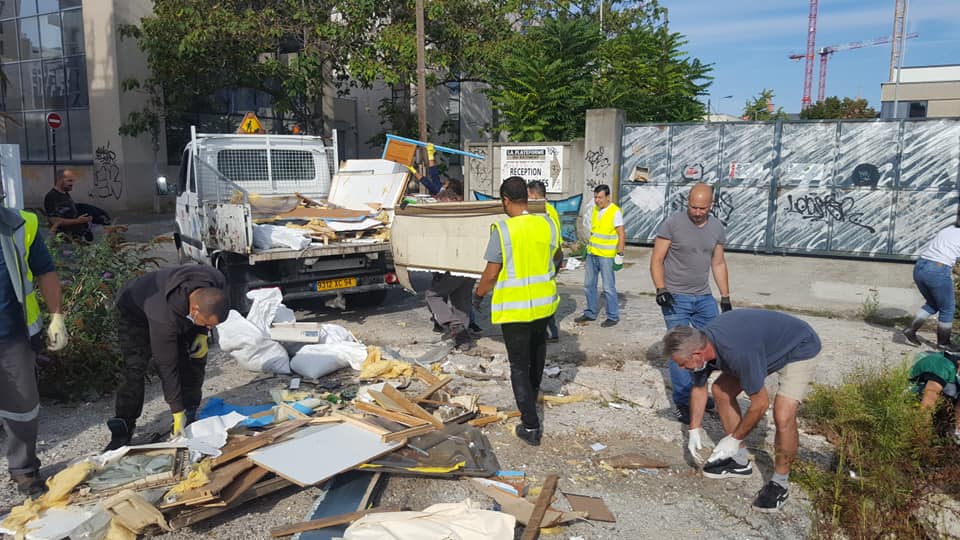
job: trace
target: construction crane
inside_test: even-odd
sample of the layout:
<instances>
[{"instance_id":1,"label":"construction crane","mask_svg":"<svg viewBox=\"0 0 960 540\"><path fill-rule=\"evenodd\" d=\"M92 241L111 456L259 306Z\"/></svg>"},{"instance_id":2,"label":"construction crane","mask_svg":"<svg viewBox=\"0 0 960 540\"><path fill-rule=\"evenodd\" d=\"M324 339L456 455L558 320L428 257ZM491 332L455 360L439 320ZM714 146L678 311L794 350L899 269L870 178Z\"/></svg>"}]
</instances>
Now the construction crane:
<instances>
[{"instance_id":1,"label":"construction crane","mask_svg":"<svg viewBox=\"0 0 960 540\"><path fill-rule=\"evenodd\" d=\"M817 102L823 101L825 97L825 90L827 74L827 64L829 56L836 52L875 46L889 43L894 40L894 36L884 36L866 41L857 41L839 45L833 45L820 48L817 52L820 57L819 80L818 93ZM805 54L794 53L788 56L790 59L797 60L806 58ZM904 39L912 39L918 37L918 33L911 33L904 36Z\"/></svg>"},{"instance_id":2,"label":"construction crane","mask_svg":"<svg viewBox=\"0 0 960 540\"><path fill-rule=\"evenodd\" d=\"M806 49L805 56L805 64L804 83L801 108L805 109L811 105L811 97L813 73L813 65L815 49L816 33L816 24L818 9L818 0L810 0L810 8L808 18L808 27Z\"/></svg>"},{"instance_id":3,"label":"construction crane","mask_svg":"<svg viewBox=\"0 0 960 540\"><path fill-rule=\"evenodd\" d=\"M892 82L894 78L895 69L900 69L903 51L903 45L907 6L906 5L907 0L895 0L895 8L892 41L889 80Z\"/></svg>"}]
</instances>

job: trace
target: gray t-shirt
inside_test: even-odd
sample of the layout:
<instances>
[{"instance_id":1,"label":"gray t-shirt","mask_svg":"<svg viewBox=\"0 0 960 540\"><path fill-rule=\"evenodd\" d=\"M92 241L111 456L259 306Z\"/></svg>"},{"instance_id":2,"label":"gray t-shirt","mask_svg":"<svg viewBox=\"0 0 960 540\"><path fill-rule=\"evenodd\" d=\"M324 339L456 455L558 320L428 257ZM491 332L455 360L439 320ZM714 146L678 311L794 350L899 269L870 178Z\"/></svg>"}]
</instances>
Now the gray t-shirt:
<instances>
[{"instance_id":1,"label":"gray t-shirt","mask_svg":"<svg viewBox=\"0 0 960 540\"><path fill-rule=\"evenodd\" d=\"M491 227L491 232L484 256L484 260L494 263L501 264L503 263L503 258L499 230L495 228Z\"/></svg>"},{"instance_id":2,"label":"gray t-shirt","mask_svg":"<svg viewBox=\"0 0 960 540\"><path fill-rule=\"evenodd\" d=\"M672 293L696 295L711 295L709 280L713 250L717 244L723 245L726 241L725 231L720 221L711 215L703 227L696 226L683 211L673 214L663 221L657 231L657 236L672 241L664 262L664 276L666 289Z\"/></svg>"},{"instance_id":3,"label":"gray t-shirt","mask_svg":"<svg viewBox=\"0 0 960 540\"><path fill-rule=\"evenodd\" d=\"M780 370L789 363L813 358L820 352L821 344L819 338L809 324L795 317L780 312L754 309L737 309L719 315L702 329L718 353L716 360L708 364L709 368L693 374L693 385L704 386L712 370L716 369L736 377L744 391L750 395L762 390L767 375Z\"/></svg>"}]
</instances>

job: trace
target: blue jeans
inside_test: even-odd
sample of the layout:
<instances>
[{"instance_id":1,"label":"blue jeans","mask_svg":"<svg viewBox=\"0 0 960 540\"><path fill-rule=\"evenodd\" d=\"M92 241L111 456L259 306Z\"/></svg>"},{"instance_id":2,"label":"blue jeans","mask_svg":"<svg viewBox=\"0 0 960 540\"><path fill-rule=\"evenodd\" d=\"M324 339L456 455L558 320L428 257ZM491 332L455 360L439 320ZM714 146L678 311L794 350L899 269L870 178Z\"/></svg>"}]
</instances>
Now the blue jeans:
<instances>
[{"instance_id":1,"label":"blue jeans","mask_svg":"<svg viewBox=\"0 0 960 540\"><path fill-rule=\"evenodd\" d=\"M674 304L670 307L665 306L661 307L667 330L680 326L691 326L698 329L702 328L719 315L718 304L712 295L673 294ZM676 407L689 406L689 398L692 385L692 378L690 372L677 365L672 359L668 359L671 383L673 388L672 395L673 401Z\"/></svg>"},{"instance_id":2,"label":"blue jeans","mask_svg":"<svg viewBox=\"0 0 960 540\"><path fill-rule=\"evenodd\" d=\"M920 258L916 263L913 274L914 281L926 302L921 309L931 315L939 312L938 319L940 323L949 324L953 322L956 302L953 283L951 266Z\"/></svg>"},{"instance_id":3,"label":"blue jeans","mask_svg":"<svg viewBox=\"0 0 960 540\"><path fill-rule=\"evenodd\" d=\"M600 257L587 253L585 275L585 284L584 288L587 305L583 313L586 318L596 319L599 313L597 293L597 284L598 276L602 279L603 293L606 300L606 318L613 321L619 321L619 311L613 266L615 258Z\"/></svg>"}]
</instances>

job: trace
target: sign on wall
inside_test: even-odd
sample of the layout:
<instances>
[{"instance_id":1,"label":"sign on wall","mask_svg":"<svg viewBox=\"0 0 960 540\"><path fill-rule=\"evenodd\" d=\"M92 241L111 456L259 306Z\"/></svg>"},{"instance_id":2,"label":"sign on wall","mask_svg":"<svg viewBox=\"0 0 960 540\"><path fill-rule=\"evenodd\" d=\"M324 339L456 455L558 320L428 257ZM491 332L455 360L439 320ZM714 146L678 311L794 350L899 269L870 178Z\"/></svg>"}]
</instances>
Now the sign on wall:
<instances>
[{"instance_id":1,"label":"sign on wall","mask_svg":"<svg viewBox=\"0 0 960 540\"><path fill-rule=\"evenodd\" d=\"M563 153L563 146L515 146L513 147L501 147L500 163L501 167L501 178L505 179L512 176L519 176L528 182L535 180L539 180L545 183L547 193L563 193L563 175L562 171Z\"/></svg>"}]
</instances>

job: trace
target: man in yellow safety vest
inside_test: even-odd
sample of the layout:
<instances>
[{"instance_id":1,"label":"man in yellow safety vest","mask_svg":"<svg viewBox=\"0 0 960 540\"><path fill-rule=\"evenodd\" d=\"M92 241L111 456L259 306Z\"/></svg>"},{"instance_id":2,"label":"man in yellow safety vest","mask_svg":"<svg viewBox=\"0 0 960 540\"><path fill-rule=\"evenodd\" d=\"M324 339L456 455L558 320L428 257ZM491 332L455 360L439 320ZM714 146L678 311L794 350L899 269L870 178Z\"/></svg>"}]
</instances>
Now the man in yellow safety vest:
<instances>
[{"instance_id":1,"label":"man in yellow safety vest","mask_svg":"<svg viewBox=\"0 0 960 540\"><path fill-rule=\"evenodd\" d=\"M485 256L486 266L474 294L474 305L478 306L487 292L493 290L491 305L492 323L501 325L511 369L511 381L515 399L521 414L521 423L516 427L515 434L533 447L540 444L542 429L536 406L546 355L546 323L555 312L559 303L556 284L554 279L562 257L559 247L560 231L551 218L527 213L528 201L527 184L522 178L515 176L505 180L499 190L504 211L509 217L493 225Z\"/></svg>"},{"instance_id":2,"label":"man in yellow safety vest","mask_svg":"<svg viewBox=\"0 0 960 540\"><path fill-rule=\"evenodd\" d=\"M597 290L598 275L602 280L603 292L606 302L606 319L600 326L611 327L619 323L619 310L614 273L614 264L616 256L622 258L625 246L625 237L622 212L619 207L611 202L609 186L602 184L594 188L594 199L595 205L590 214L589 227L591 231L585 264L585 283L586 307L582 315L574 320L578 323L586 323L595 320L599 313Z\"/></svg>"}]
</instances>

